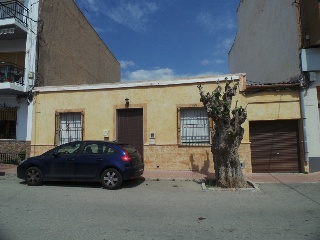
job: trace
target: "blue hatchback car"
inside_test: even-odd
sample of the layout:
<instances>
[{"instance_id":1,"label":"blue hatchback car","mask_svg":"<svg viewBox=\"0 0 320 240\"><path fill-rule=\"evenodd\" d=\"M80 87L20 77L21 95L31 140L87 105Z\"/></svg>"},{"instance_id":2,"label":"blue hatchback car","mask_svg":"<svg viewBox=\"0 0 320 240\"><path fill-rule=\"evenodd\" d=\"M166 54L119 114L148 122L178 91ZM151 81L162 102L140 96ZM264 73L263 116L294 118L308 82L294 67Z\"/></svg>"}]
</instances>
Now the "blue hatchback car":
<instances>
[{"instance_id":1,"label":"blue hatchback car","mask_svg":"<svg viewBox=\"0 0 320 240\"><path fill-rule=\"evenodd\" d=\"M120 187L123 181L137 177L142 175L144 170L144 163L142 157L135 148L130 145L116 142L94 141L76 141L61 145L39 156L29 158L21 162L17 168L17 174L18 178L25 180L28 185L33 186L41 185L45 181L100 181L105 189L116 189Z\"/></svg>"}]
</instances>

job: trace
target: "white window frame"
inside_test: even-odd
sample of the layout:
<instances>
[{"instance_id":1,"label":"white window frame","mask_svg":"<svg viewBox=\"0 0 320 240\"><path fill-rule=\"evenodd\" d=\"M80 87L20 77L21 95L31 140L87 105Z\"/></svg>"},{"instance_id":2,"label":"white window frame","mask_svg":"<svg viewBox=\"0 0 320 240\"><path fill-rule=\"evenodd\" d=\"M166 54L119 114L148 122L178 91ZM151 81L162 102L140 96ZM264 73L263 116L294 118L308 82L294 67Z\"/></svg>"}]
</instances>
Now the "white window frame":
<instances>
[{"instance_id":1,"label":"white window frame","mask_svg":"<svg viewBox=\"0 0 320 240\"><path fill-rule=\"evenodd\" d=\"M210 143L210 120L204 107L192 107L190 108L180 108L178 112L179 112L178 116L179 116L178 120L179 122L178 126L179 138L179 144L184 145L190 146L209 145Z\"/></svg>"},{"instance_id":2,"label":"white window frame","mask_svg":"<svg viewBox=\"0 0 320 240\"><path fill-rule=\"evenodd\" d=\"M56 145L59 145L74 141L79 141L83 140L83 135L84 135L83 131L84 121L83 112L73 111L65 111L63 112L56 112L56 135L55 139Z\"/></svg>"}]
</instances>

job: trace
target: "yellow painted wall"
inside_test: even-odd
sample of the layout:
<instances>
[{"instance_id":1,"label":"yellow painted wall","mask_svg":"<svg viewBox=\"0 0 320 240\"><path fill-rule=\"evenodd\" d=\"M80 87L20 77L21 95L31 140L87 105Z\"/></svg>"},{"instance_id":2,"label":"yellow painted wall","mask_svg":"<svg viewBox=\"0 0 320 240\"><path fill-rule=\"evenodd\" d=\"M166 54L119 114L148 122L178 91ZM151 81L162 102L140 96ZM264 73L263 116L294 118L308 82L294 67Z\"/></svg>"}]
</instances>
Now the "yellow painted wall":
<instances>
[{"instance_id":1,"label":"yellow painted wall","mask_svg":"<svg viewBox=\"0 0 320 240\"><path fill-rule=\"evenodd\" d=\"M270 120L279 120L300 119L301 117L300 112L299 93L297 92L290 91L286 92L265 92L253 94L244 95L247 108L248 119L243 125L246 130L244 139L249 139L249 121Z\"/></svg>"},{"instance_id":2,"label":"yellow painted wall","mask_svg":"<svg viewBox=\"0 0 320 240\"><path fill-rule=\"evenodd\" d=\"M191 107L202 106L196 84L122 88L116 89L67 91L61 92L38 92L35 96L31 155L40 154L54 146L55 132L55 111L71 111L78 110L84 112L84 140L104 140L103 130L109 130L109 141L116 140L116 109L125 108L125 99L129 98L129 108L143 108L144 120L144 157L147 169L186 170L205 170L213 173L212 153L209 146L199 147L193 147L179 146L179 142L177 130L178 112L178 107ZM237 100L239 106L247 107L248 119L243 125L245 133L239 152L241 160L245 161L246 168L243 172L248 173L252 172L249 133L249 120L300 119L299 97L298 92L274 92L272 93L262 93L246 95L238 94L233 98L234 105ZM204 92L210 92L216 88L217 83L204 83ZM156 145L149 145L149 132L156 132Z\"/></svg>"}]
</instances>

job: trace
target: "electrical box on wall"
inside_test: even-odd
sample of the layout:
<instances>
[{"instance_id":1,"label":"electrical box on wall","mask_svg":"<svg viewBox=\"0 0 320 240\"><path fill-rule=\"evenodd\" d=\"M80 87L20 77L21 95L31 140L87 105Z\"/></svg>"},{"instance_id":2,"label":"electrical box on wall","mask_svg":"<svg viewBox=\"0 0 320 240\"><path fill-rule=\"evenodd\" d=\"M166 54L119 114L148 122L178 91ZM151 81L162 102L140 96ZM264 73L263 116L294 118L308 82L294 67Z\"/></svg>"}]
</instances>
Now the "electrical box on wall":
<instances>
[{"instance_id":1,"label":"electrical box on wall","mask_svg":"<svg viewBox=\"0 0 320 240\"><path fill-rule=\"evenodd\" d=\"M312 82L316 81L316 72L309 72L309 80Z\"/></svg>"},{"instance_id":2,"label":"electrical box on wall","mask_svg":"<svg viewBox=\"0 0 320 240\"><path fill-rule=\"evenodd\" d=\"M34 72L29 72L28 75L29 80L30 79L34 79Z\"/></svg>"},{"instance_id":3,"label":"electrical box on wall","mask_svg":"<svg viewBox=\"0 0 320 240\"><path fill-rule=\"evenodd\" d=\"M149 144L151 145L155 145L156 144L155 140L156 134L155 136L155 132L151 132L149 138Z\"/></svg>"},{"instance_id":4,"label":"electrical box on wall","mask_svg":"<svg viewBox=\"0 0 320 240\"><path fill-rule=\"evenodd\" d=\"M103 130L103 133L104 141L109 141L110 140L109 135L109 130Z\"/></svg>"},{"instance_id":5,"label":"electrical box on wall","mask_svg":"<svg viewBox=\"0 0 320 240\"><path fill-rule=\"evenodd\" d=\"M240 161L240 165L241 169L244 169L245 167L245 162L244 161Z\"/></svg>"},{"instance_id":6,"label":"electrical box on wall","mask_svg":"<svg viewBox=\"0 0 320 240\"><path fill-rule=\"evenodd\" d=\"M34 86L34 80L33 79L29 79L28 81L28 85L31 87Z\"/></svg>"},{"instance_id":7,"label":"electrical box on wall","mask_svg":"<svg viewBox=\"0 0 320 240\"><path fill-rule=\"evenodd\" d=\"M109 137L109 130L103 130L103 136L105 137Z\"/></svg>"}]
</instances>

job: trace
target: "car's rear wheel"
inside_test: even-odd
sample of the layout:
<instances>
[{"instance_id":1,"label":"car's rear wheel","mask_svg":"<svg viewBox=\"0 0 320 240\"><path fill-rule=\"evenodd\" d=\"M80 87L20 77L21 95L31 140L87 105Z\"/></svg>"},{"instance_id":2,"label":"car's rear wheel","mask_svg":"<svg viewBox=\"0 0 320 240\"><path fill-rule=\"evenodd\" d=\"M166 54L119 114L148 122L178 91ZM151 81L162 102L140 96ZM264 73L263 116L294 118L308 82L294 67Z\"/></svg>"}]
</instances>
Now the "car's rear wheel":
<instances>
[{"instance_id":1,"label":"car's rear wheel","mask_svg":"<svg viewBox=\"0 0 320 240\"><path fill-rule=\"evenodd\" d=\"M122 177L118 170L111 168L109 168L104 171L101 176L101 182L103 187L107 189L112 190L118 189L121 186L122 182Z\"/></svg>"},{"instance_id":2,"label":"car's rear wheel","mask_svg":"<svg viewBox=\"0 0 320 240\"><path fill-rule=\"evenodd\" d=\"M43 177L42 173L39 168L35 167L31 167L29 168L28 168L25 174L25 179L26 183L30 186L38 186L42 184L43 182Z\"/></svg>"}]
</instances>

